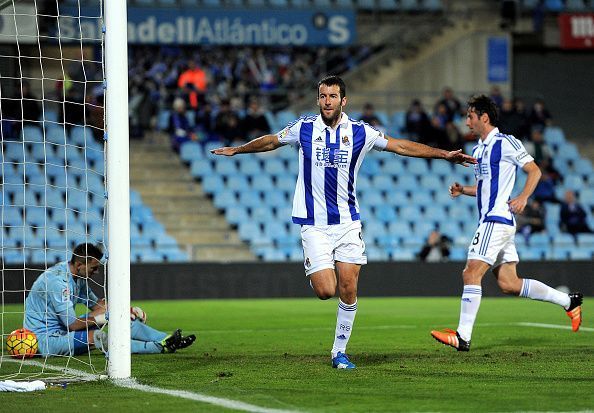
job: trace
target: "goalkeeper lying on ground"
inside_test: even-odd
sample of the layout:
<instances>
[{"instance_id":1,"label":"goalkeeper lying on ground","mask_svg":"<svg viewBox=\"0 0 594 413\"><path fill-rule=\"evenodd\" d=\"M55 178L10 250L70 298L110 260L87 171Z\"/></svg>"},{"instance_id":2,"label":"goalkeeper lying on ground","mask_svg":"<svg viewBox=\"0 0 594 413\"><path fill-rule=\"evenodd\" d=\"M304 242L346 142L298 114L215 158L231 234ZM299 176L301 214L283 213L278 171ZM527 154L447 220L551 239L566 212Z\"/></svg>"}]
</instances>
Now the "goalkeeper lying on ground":
<instances>
[{"instance_id":1,"label":"goalkeeper lying on ground","mask_svg":"<svg viewBox=\"0 0 594 413\"><path fill-rule=\"evenodd\" d=\"M74 250L71 260L58 263L41 274L34 283L25 303L25 316L24 327L37 334L40 355L74 355L86 353L94 347L107 353L107 333L99 328L107 323L106 304L105 299L99 299L89 287L87 279L97 273L103 253L100 249L92 244L80 244ZM179 329L169 334L154 329L145 324L146 314L139 308L135 307L131 309L131 351L138 354L171 353L191 345L195 340L195 335L183 336ZM75 306L78 302L86 305L92 312L79 317L75 315Z\"/></svg>"}]
</instances>

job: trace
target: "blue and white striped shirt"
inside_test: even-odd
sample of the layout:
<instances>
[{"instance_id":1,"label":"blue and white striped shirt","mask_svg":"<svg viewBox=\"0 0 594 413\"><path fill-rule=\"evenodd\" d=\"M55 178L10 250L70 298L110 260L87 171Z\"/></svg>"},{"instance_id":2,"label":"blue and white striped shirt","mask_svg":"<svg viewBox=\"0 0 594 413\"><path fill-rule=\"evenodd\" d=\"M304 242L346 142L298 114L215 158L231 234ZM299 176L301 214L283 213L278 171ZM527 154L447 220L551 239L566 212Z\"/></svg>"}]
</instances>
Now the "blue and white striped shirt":
<instances>
[{"instance_id":1,"label":"blue and white striped shirt","mask_svg":"<svg viewBox=\"0 0 594 413\"><path fill-rule=\"evenodd\" d=\"M477 190L476 194L479 214L479 224L483 222L498 222L510 225L515 225L514 217L507 203L510 199L515 182L517 168L521 168L528 163L534 160L526 151L521 141L510 135L506 135L499 132L498 128L494 128L484 141L479 139L478 145L473 148L472 155L478 160L478 164L474 165L474 171L477 182Z\"/></svg>"},{"instance_id":2,"label":"blue and white striped shirt","mask_svg":"<svg viewBox=\"0 0 594 413\"><path fill-rule=\"evenodd\" d=\"M333 129L325 125L320 115L302 117L289 125L277 134L280 144L299 145L299 173L293 203L292 218L294 223L305 225L332 225L351 222L359 220L359 207L356 195L356 179L358 171L366 153L373 149L384 150L388 142L383 133L363 122L350 119L344 112L337 127Z\"/></svg>"}]
</instances>

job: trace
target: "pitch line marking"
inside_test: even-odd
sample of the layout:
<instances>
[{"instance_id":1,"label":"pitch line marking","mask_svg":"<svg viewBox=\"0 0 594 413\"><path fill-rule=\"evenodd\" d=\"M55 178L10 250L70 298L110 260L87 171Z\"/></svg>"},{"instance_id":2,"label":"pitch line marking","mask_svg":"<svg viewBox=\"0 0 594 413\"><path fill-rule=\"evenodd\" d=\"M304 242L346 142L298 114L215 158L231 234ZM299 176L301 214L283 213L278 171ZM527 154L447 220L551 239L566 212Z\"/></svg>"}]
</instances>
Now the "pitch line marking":
<instances>
[{"instance_id":1,"label":"pitch line marking","mask_svg":"<svg viewBox=\"0 0 594 413\"><path fill-rule=\"evenodd\" d=\"M253 413L301 413L303 412L262 407L230 399L226 399L183 390L174 390L145 385L138 383L134 378L129 379L114 379L109 382L119 387L150 393L162 394L194 401L206 403L225 408ZM96 381L100 379L100 375L87 373L79 370L46 364L36 361L29 361L13 360L7 359L6 362L22 363L51 370L61 371L73 376L76 376L86 381Z\"/></svg>"},{"instance_id":2,"label":"pitch line marking","mask_svg":"<svg viewBox=\"0 0 594 413\"><path fill-rule=\"evenodd\" d=\"M523 322L519 322L517 323L513 323L513 324L526 327L535 327L552 329L556 329L571 330L571 326L561 325L549 324L541 323ZM580 327L579 331L581 331L594 332L594 328L586 327Z\"/></svg>"}]
</instances>

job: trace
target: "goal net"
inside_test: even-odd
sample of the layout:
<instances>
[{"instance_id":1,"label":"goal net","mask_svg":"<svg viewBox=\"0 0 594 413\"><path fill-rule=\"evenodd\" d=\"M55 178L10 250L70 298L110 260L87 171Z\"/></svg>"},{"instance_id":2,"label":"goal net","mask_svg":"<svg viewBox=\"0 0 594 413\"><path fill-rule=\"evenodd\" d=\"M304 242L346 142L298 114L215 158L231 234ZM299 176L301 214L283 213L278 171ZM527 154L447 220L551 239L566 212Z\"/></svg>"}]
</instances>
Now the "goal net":
<instances>
[{"instance_id":1,"label":"goal net","mask_svg":"<svg viewBox=\"0 0 594 413\"><path fill-rule=\"evenodd\" d=\"M0 205L1 294L0 325L2 336L0 364L0 380L39 379L53 380L78 379L107 371L107 358L99 350L81 347L81 334L74 340L68 340L68 331L62 331L66 351L58 345L42 345L43 337L39 337L39 350L34 358L13 357L10 352L19 352L6 343L10 333L26 325L26 299L35 280L50 267L70 260L77 244L92 243L108 254L107 239L106 133L105 111L106 81L104 59L105 20L103 0L0 0L0 63L1 179ZM99 298L106 297L106 264L102 262L98 274L88 279L88 288ZM74 285L59 298L63 301L92 296L88 291L77 291ZM62 315L53 313L48 303L42 319L48 327L46 331L52 334L54 321ZM76 307L76 316L84 315L93 304L88 301ZM57 299L48 287L45 302Z\"/></svg>"}]
</instances>

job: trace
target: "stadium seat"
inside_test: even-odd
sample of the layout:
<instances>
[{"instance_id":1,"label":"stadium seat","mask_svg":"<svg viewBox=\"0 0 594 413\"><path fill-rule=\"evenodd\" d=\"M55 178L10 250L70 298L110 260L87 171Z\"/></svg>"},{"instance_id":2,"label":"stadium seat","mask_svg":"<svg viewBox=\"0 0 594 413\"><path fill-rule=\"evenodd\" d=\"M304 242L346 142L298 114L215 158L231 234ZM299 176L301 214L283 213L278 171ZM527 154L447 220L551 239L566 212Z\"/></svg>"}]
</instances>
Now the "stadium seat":
<instances>
[{"instance_id":1,"label":"stadium seat","mask_svg":"<svg viewBox=\"0 0 594 413\"><path fill-rule=\"evenodd\" d=\"M24 219L22 214L22 210L20 207L16 207L4 206L1 211L1 221L4 226L16 227L20 227L24 226Z\"/></svg>"},{"instance_id":2,"label":"stadium seat","mask_svg":"<svg viewBox=\"0 0 594 413\"><path fill-rule=\"evenodd\" d=\"M225 210L225 218L227 222L233 225L238 226L240 222L244 222L250 219L247 211L244 207L237 205L229 207Z\"/></svg>"},{"instance_id":3,"label":"stadium seat","mask_svg":"<svg viewBox=\"0 0 594 413\"><path fill-rule=\"evenodd\" d=\"M547 10L554 12L559 12L563 11L565 6L564 5L562 0L545 0L545 6Z\"/></svg>"},{"instance_id":4,"label":"stadium seat","mask_svg":"<svg viewBox=\"0 0 594 413\"><path fill-rule=\"evenodd\" d=\"M229 190L227 191L222 191L215 194L213 198L213 204L217 209L221 210L225 210L225 211L229 209L237 206L237 199L233 191Z\"/></svg>"},{"instance_id":5,"label":"stadium seat","mask_svg":"<svg viewBox=\"0 0 594 413\"><path fill-rule=\"evenodd\" d=\"M432 12L436 12L443 11L444 6L442 0L423 0L422 8L425 10Z\"/></svg>"},{"instance_id":6,"label":"stadium seat","mask_svg":"<svg viewBox=\"0 0 594 413\"><path fill-rule=\"evenodd\" d=\"M414 261L416 258L416 254L413 250L405 248L398 248L400 249L391 250L390 255L392 261Z\"/></svg>"},{"instance_id":7,"label":"stadium seat","mask_svg":"<svg viewBox=\"0 0 594 413\"><path fill-rule=\"evenodd\" d=\"M235 160L230 158L224 157L217 157L215 163L215 170L217 174L227 176L236 175L238 172L237 166Z\"/></svg>"},{"instance_id":8,"label":"stadium seat","mask_svg":"<svg viewBox=\"0 0 594 413\"><path fill-rule=\"evenodd\" d=\"M423 221L420 220L414 223L414 234L426 240L429 235L432 231L436 229L436 226L434 222Z\"/></svg>"},{"instance_id":9,"label":"stadium seat","mask_svg":"<svg viewBox=\"0 0 594 413\"><path fill-rule=\"evenodd\" d=\"M418 0L400 0L400 6L401 10L412 12L410 11L417 11L421 8L420 7Z\"/></svg>"},{"instance_id":10,"label":"stadium seat","mask_svg":"<svg viewBox=\"0 0 594 413\"><path fill-rule=\"evenodd\" d=\"M41 129L37 126L24 126L24 127L21 133L21 138L24 142L28 143L33 142L44 142L44 137Z\"/></svg>"},{"instance_id":11,"label":"stadium seat","mask_svg":"<svg viewBox=\"0 0 594 413\"><path fill-rule=\"evenodd\" d=\"M530 236L529 241L529 245L532 247L544 247L548 246L550 242L550 238L548 234L546 233L537 233Z\"/></svg>"},{"instance_id":12,"label":"stadium seat","mask_svg":"<svg viewBox=\"0 0 594 413\"><path fill-rule=\"evenodd\" d=\"M289 205L285 195L284 191L276 190L269 190L264 193L264 202L268 208L274 207L272 208L276 208L283 207Z\"/></svg>"},{"instance_id":13,"label":"stadium seat","mask_svg":"<svg viewBox=\"0 0 594 413\"><path fill-rule=\"evenodd\" d=\"M412 204L416 206L420 209L421 208L432 204L433 200L431 196L429 191L425 191L423 187L421 187L416 191L412 192L410 199Z\"/></svg>"},{"instance_id":14,"label":"stadium seat","mask_svg":"<svg viewBox=\"0 0 594 413\"><path fill-rule=\"evenodd\" d=\"M258 176L253 178L251 188L256 191L266 192L274 188L274 184L272 179L270 175L262 174Z\"/></svg>"},{"instance_id":15,"label":"stadium seat","mask_svg":"<svg viewBox=\"0 0 594 413\"><path fill-rule=\"evenodd\" d=\"M209 194L213 194L218 192L224 189L225 185L223 180L221 176L215 175L211 175L203 178L202 187L205 192Z\"/></svg>"},{"instance_id":16,"label":"stadium seat","mask_svg":"<svg viewBox=\"0 0 594 413\"><path fill-rule=\"evenodd\" d=\"M569 255L570 259L573 260L585 260L589 261L592 260L593 256L593 250L589 248L585 249L579 248L578 249L574 249L570 250Z\"/></svg>"},{"instance_id":17,"label":"stadium seat","mask_svg":"<svg viewBox=\"0 0 594 413\"><path fill-rule=\"evenodd\" d=\"M425 221L435 223L447 222L448 218L445 207L439 205L435 205L431 203L427 203L429 204L425 204L423 214Z\"/></svg>"},{"instance_id":18,"label":"stadium seat","mask_svg":"<svg viewBox=\"0 0 594 413\"><path fill-rule=\"evenodd\" d=\"M405 163L397 157L389 157L383 164L382 169L382 173L394 176L395 177L399 176L405 173Z\"/></svg>"},{"instance_id":19,"label":"stadium seat","mask_svg":"<svg viewBox=\"0 0 594 413\"><path fill-rule=\"evenodd\" d=\"M378 178L381 173L381 166L380 161L376 158L370 157L364 160L359 171L359 175L363 175L368 176L374 178Z\"/></svg>"},{"instance_id":20,"label":"stadium seat","mask_svg":"<svg viewBox=\"0 0 594 413\"><path fill-rule=\"evenodd\" d=\"M410 191L411 193L419 189L419 184L415 176L411 175L402 175L398 177L397 184L396 186L399 190Z\"/></svg>"},{"instance_id":21,"label":"stadium seat","mask_svg":"<svg viewBox=\"0 0 594 413\"><path fill-rule=\"evenodd\" d=\"M239 193L239 204L247 207L252 208L257 207L262 205L262 201L260 197L259 193L252 191L245 191Z\"/></svg>"},{"instance_id":22,"label":"stadium seat","mask_svg":"<svg viewBox=\"0 0 594 413\"><path fill-rule=\"evenodd\" d=\"M462 234L462 227L459 223L455 221L444 220L439 223L439 230L441 234L447 236L452 239L454 239Z\"/></svg>"},{"instance_id":23,"label":"stadium seat","mask_svg":"<svg viewBox=\"0 0 594 413\"><path fill-rule=\"evenodd\" d=\"M398 219L400 220L404 220L410 222L415 222L421 219L421 211L419 207L415 206L412 206L408 205L410 206L405 206L399 209L398 214Z\"/></svg>"},{"instance_id":24,"label":"stadium seat","mask_svg":"<svg viewBox=\"0 0 594 413\"><path fill-rule=\"evenodd\" d=\"M192 162L193 160L204 159L204 154L203 150L202 145L196 142L190 141L191 142L186 142L181 145L180 152L180 157L183 161L188 162Z\"/></svg>"},{"instance_id":25,"label":"stadium seat","mask_svg":"<svg viewBox=\"0 0 594 413\"><path fill-rule=\"evenodd\" d=\"M409 173L420 176L426 175L428 169L428 163L425 159L415 158L407 158L406 161L407 166L406 168Z\"/></svg>"},{"instance_id":26,"label":"stadium seat","mask_svg":"<svg viewBox=\"0 0 594 413\"><path fill-rule=\"evenodd\" d=\"M566 0L566 2L565 6L568 12L569 11L583 11L587 10L586 5L585 5L583 0Z\"/></svg>"},{"instance_id":27,"label":"stadium seat","mask_svg":"<svg viewBox=\"0 0 594 413\"><path fill-rule=\"evenodd\" d=\"M239 165L239 172L244 175L249 176L253 176L251 177L257 176L263 171L260 165L260 161L255 157L244 157L240 158Z\"/></svg>"},{"instance_id":28,"label":"stadium seat","mask_svg":"<svg viewBox=\"0 0 594 413\"><path fill-rule=\"evenodd\" d=\"M586 247L591 249L594 250L594 234L590 233L581 233L576 236L578 246L581 248L586 248Z\"/></svg>"},{"instance_id":29,"label":"stadium seat","mask_svg":"<svg viewBox=\"0 0 594 413\"><path fill-rule=\"evenodd\" d=\"M246 176L241 174L236 174L238 175L228 176L225 186L227 190L232 191L238 193L249 189L250 185Z\"/></svg>"},{"instance_id":30,"label":"stadium seat","mask_svg":"<svg viewBox=\"0 0 594 413\"><path fill-rule=\"evenodd\" d=\"M255 222L264 224L266 222L271 220L272 216L272 209L267 206L256 206L258 207L251 208L250 218L255 221Z\"/></svg>"},{"instance_id":31,"label":"stadium seat","mask_svg":"<svg viewBox=\"0 0 594 413\"><path fill-rule=\"evenodd\" d=\"M407 195L405 191L401 190L391 190L386 192L386 203L395 207L405 206L410 204L410 200Z\"/></svg>"},{"instance_id":32,"label":"stadium seat","mask_svg":"<svg viewBox=\"0 0 594 413\"><path fill-rule=\"evenodd\" d=\"M555 248L558 247L571 247L575 245L575 241L573 236L567 233L561 233L559 234L553 238L553 245Z\"/></svg>"},{"instance_id":33,"label":"stadium seat","mask_svg":"<svg viewBox=\"0 0 594 413\"><path fill-rule=\"evenodd\" d=\"M378 174L380 175L375 175L372 180L372 184L375 189L377 190L384 191L388 192L395 189L395 187L394 180L389 176Z\"/></svg>"}]
</instances>

